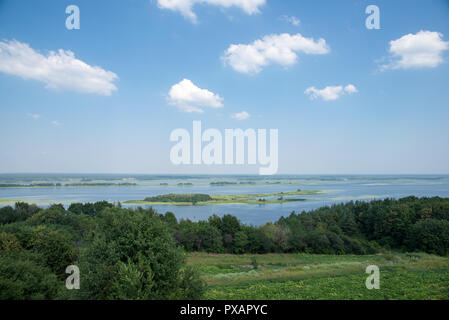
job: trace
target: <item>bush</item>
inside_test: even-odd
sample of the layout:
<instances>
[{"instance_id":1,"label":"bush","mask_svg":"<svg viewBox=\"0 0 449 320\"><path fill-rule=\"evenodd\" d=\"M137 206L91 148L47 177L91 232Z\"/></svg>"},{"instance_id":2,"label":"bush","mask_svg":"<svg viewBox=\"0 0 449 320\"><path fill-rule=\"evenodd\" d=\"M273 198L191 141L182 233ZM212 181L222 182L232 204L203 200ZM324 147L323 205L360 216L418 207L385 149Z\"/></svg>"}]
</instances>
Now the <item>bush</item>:
<instances>
[{"instance_id":1,"label":"bush","mask_svg":"<svg viewBox=\"0 0 449 320\"><path fill-rule=\"evenodd\" d=\"M256 257L253 256L251 259L251 263L253 267L253 269L257 270L259 266L257 261Z\"/></svg>"},{"instance_id":2,"label":"bush","mask_svg":"<svg viewBox=\"0 0 449 320\"><path fill-rule=\"evenodd\" d=\"M204 281L201 280L199 272L191 267L187 267L182 273L181 278L181 282L179 287L180 289L178 296L180 298L190 300L198 300L202 298L204 293L206 289L206 285Z\"/></svg>"}]
</instances>

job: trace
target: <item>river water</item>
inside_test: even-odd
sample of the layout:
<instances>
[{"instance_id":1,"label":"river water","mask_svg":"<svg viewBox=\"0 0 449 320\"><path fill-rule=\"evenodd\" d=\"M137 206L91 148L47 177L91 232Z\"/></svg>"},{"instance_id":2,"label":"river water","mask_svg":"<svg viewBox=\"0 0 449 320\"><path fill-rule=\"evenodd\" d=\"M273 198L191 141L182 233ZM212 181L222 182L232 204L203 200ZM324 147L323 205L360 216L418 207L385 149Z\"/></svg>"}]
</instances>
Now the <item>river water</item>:
<instances>
[{"instance_id":1,"label":"river water","mask_svg":"<svg viewBox=\"0 0 449 320\"><path fill-rule=\"evenodd\" d=\"M449 175L443 175L315 175L290 175L266 177L256 176L162 176L140 175L89 175L23 174L19 175L3 174L0 178L0 184L16 184L27 185L41 183L80 184L104 183L113 184L123 183L134 184L127 186L102 186L38 187L0 188L0 206L11 205L18 200L43 206L53 203L61 203L67 206L73 202L93 202L105 200L111 202L121 202L129 200L140 200L150 196L172 193L198 193L226 195L239 194L259 194L285 192L298 190L319 190L325 193L317 195L297 196L307 201L278 204L265 204L257 205L235 204L200 206L152 206L159 212L171 211L180 219L203 220L214 214L220 215L231 214L239 218L243 223L257 225L275 221L282 216L289 215L292 211L299 212L306 211L327 205L355 200L368 201L373 199L398 198L410 196L425 197L437 196L449 198ZM210 182L220 182L233 183L213 187ZM183 186L178 184L189 184Z\"/></svg>"}]
</instances>

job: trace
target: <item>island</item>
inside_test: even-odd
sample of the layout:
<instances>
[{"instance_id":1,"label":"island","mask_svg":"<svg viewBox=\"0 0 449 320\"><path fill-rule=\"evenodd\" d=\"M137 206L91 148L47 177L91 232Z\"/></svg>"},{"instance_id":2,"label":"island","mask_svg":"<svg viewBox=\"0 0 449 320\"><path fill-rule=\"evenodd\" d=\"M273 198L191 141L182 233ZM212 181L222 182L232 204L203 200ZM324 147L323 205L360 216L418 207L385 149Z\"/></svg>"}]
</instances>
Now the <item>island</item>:
<instances>
[{"instance_id":1,"label":"island","mask_svg":"<svg viewBox=\"0 0 449 320\"><path fill-rule=\"evenodd\" d=\"M125 201L124 204L137 205L173 205L180 206L203 205L237 204L261 205L268 204L275 204L291 202L306 201L304 198L293 198L296 196L307 196L321 194L325 192L318 190L301 190L299 189L294 191L260 194L225 195L193 194L167 194L148 197L142 200L133 200Z\"/></svg>"}]
</instances>

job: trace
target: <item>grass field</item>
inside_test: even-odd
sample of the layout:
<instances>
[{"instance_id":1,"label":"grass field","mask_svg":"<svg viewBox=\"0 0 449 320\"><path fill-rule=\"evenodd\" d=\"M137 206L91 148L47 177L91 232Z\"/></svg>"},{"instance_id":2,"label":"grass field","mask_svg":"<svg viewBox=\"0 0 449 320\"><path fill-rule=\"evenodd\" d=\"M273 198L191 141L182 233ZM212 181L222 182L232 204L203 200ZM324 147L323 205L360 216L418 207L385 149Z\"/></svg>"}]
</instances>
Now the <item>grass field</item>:
<instances>
[{"instance_id":1,"label":"grass field","mask_svg":"<svg viewBox=\"0 0 449 320\"><path fill-rule=\"evenodd\" d=\"M352 255L345 255L339 256L329 255L287 254L252 255L224 255L196 253L188 255L188 264L196 267L200 270L202 277L209 285L205 295L205 299L285 299L289 300L318 299L440 299L449 299L449 258L430 255L422 253L390 253L360 256ZM380 269L380 290L368 290L365 285L366 278L370 276L364 272L369 265L377 265Z\"/></svg>"}]
</instances>

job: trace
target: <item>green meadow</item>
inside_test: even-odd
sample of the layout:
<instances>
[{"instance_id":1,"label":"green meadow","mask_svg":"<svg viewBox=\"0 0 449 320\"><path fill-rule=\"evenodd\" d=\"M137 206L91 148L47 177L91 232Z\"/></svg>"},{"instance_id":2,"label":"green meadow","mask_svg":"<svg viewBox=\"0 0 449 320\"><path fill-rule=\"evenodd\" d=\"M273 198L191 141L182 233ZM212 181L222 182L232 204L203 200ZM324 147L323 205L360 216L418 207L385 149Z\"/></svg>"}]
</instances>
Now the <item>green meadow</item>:
<instances>
[{"instance_id":1,"label":"green meadow","mask_svg":"<svg viewBox=\"0 0 449 320\"><path fill-rule=\"evenodd\" d=\"M321 299L343 300L386 299L400 300L405 299L449 299L449 258L421 253L385 253L373 255L327 255L293 254L239 255L194 253L188 255L188 265L194 266L199 269L201 276L208 284L204 299L246 299L250 300L267 299L293 299L298 300ZM368 290L365 285L366 278L370 276L364 272L369 265L377 265L380 269L380 290Z\"/></svg>"}]
</instances>

